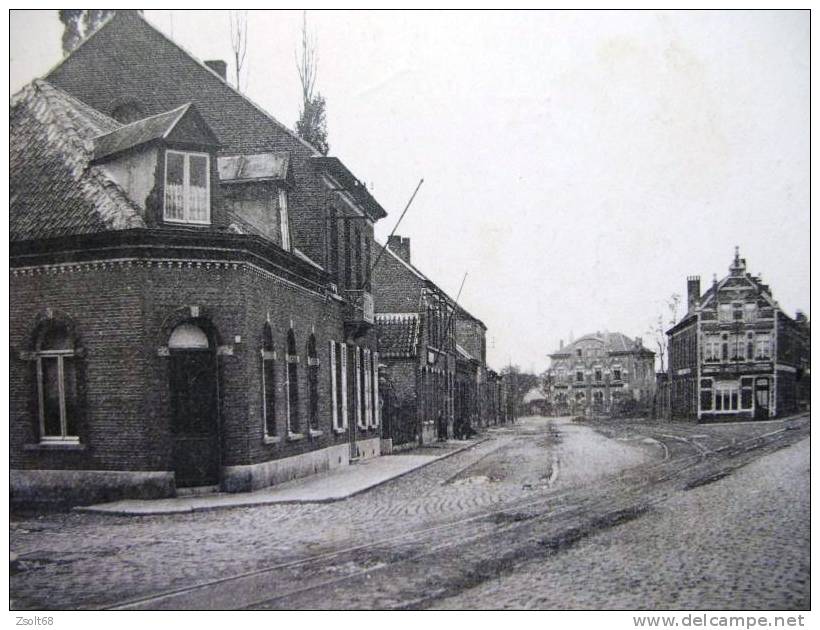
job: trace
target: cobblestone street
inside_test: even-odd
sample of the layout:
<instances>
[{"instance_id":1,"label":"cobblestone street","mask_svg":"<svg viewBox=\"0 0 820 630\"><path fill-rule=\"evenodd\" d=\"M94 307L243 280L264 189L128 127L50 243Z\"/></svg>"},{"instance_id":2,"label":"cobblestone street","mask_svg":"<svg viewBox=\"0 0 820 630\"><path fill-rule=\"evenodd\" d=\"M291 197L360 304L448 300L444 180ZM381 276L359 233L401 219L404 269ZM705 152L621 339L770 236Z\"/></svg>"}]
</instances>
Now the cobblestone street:
<instances>
[{"instance_id":1,"label":"cobblestone street","mask_svg":"<svg viewBox=\"0 0 820 630\"><path fill-rule=\"evenodd\" d=\"M18 558L11 571L12 609L94 608L115 606L153 608L421 608L805 608L809 605L809 430L807 418L775 422L704 425L634 422L582 425L563 419L527 418L513 426L489 430L486 442L347 500L328 504L274 505L161 516L126 517L80 513L11 516L11 550Z\"/></svg>"}]
</instances>

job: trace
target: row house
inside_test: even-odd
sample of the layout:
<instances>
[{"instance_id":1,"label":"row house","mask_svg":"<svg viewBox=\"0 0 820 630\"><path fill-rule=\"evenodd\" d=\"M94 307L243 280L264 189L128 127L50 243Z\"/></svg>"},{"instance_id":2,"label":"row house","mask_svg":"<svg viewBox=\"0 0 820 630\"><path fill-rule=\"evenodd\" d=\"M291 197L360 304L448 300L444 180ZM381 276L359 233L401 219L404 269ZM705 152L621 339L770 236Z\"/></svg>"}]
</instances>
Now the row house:
<instances>
[{"instance_id":1,"label":"row house","mask_svg":"<svg viewBox=\"0 0 820 630\"><path fill-rule=\"evenodd\" d=\"M496 425L505 420L501 398L502 394L502 382L499 376L486 365L486 327L484 323L459 306L455 316L456 338L457 343L456 366L455 421L478 426Z\"/></svg>"},{"instance_id":2,"label":"row house","mask_svg":"<svg viewBox=\"0 0 820 630\"><path fill-rule=\"evenodd\" d=\"M227 83L224 62L200 62L148 23L137 11L119 11L53 70L12 97L10 105L10 458L12 499L64 499L74 502L170 496L194 487L244 492L381 453L379 363L370 273L374 224L387 214L354 175L336 158L323 156ZM440 334L448 302L428 286L423 295L425 387L437 387L436 405L446 410L454 343ZM424 409L424 421L436 416L433 407Z\"/></svg>"},{"instance_id":3,"label":"row house","mask_svg":"<svg viewBox=\"0 0 820 630\"><path fill-rule=\"evenodd\" d=\"M591 412L617 414L647 410L653 401L655 388L654 353L643 346L641 338L633 339L621 333L598 332L585 335L565 346L561 340L559 350L549 355L551 363L547 373L549 404L557 415Z\"/></svg>"},{"instance_id":4,"label":"row house","mask_svg":"<svg viewBox=\"0 0 820 630\"><path fill-rule=\"evenodd\" d=\"M454 393L456 370L456 341L453 317L456 306L455 301L411 263L410 238L393 235L389 239L377 264L373 269L373 294L377 309L375 318L378 335L378 349L383 365L383 389L385 393L384 436L395 449L438 439L439 423L446 422L448 435L452 435L454 416Z\"/></svg>"},{"instance_id":5,"label":"row house","mask_svg":"<svg viewBox=\"0 0 820 630\"><path fill-rule=\"evenodd\" d=\"M687 278L687 314L667 332L669 352L668 397L672 417L702 420L741 419L766 419L807 408L809 403L810 347L810 327L807 318L799 311L794 319L789 317L773 298L771 290L759 277L747 272L746 262L737 249L728 274L720 282L715 277L710 288L701 295L699 276Z\"/></svg>"}]
</instances>

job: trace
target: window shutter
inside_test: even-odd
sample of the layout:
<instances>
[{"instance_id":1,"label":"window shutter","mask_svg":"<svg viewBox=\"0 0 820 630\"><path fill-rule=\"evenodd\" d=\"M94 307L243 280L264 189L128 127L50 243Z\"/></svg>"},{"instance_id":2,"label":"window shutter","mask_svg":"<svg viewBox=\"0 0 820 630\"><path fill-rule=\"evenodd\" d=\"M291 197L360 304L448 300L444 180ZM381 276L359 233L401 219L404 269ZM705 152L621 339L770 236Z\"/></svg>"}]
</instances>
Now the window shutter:
<instances>
[{"instance_id":1,"label":"window shutter","mask_svg":"<svg viewBox=\"0 0 820 630\"><path fill-rule=\"evenodd\" d=\"M361 403L362 381L361 358L361 348L357 346L354 347L355 367L355 412L356 422L358 426L363 428L363 412Z\"/></svg>"},{"instance_id":2,"label":"window shutter","mask_svg":"<svg viewBox=\"0 0 820 630\"><path fill-rule=\"evenodd\" d=\"M348 373L348 346L344 343L340 343L339 347L341 362L341 392L342 414L342 428L347 428L349 420L348 417L348 383L347 379Z\"/></svg>"},{"instance_id":3,"label":"window shutter","mask_svg":"<svg viewBox=\"0 0 820 630\"><path fill-rule=\"evenodd\" d=\"M363 349L364 357L364 387L365 409L365 426L369 427L373 425L372 415L371 376L371 358L369 349Z\"/></svg>"},{"instance_id":4,"label":"window shutter","mask_svg":"<svg viewBox=\"0 0 820 630\"><path fill-rule=\"evenodd\" d=\"M330 339L329 343L330 361L331 390L332 408L332 425L334 429L339 429L338 420L337 397L336 361L336 342Z\"/></svg>"}]
</instances>

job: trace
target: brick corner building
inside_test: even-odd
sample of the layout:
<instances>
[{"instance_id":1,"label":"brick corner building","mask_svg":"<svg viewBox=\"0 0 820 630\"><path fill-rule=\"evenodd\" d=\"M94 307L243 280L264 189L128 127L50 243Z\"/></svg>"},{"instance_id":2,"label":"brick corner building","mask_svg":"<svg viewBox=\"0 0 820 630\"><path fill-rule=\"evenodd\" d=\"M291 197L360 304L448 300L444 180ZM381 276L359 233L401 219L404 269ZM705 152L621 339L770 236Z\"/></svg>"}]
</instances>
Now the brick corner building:
<instances>
[{"instance_id":1,"label":"brick corner building","mask_svg":"<svg viewBox=\"0 0 820 630\"><path fill-rule=\"evenodd\" d=\"M746 262L737 249L728 275L719 281L715 278L710 288L701 295L699 276L687 277L687 314L667 332L669 341L669 397L672 417L696 419L702 421L729 419L766 419L808 408L810 397L810 322L799 310L795 318L789 317L774 299L770 288L762 279L747 272Z\"/></svg>"},{"instance_id":2,"label":"brick corner building","mask_svg":"<svg viewBox=\"0 0 820 630\"><path fill-rule=\"evenodd\" d=\"M12 500L62 499L72 503L171 496L182 487L208 487L230 492L251 490L381 453L378 357L369 273L374 224L387 214L354 175L336 158L323 156L231 87L217 65L200 63L134 11L119 11L48 74L12 96L10 116L10 459Z\"/></svg>"}]
</instances>

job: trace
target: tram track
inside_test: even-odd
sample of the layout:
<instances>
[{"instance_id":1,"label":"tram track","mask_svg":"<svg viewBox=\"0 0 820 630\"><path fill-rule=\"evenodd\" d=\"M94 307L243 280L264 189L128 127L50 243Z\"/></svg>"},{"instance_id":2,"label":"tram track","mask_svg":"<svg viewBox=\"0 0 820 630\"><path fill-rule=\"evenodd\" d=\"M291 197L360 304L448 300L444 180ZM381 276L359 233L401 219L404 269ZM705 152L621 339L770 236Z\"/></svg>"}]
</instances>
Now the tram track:
<instances>
[{"instance_id":1,"label":"tram track","mask_svg":"<svg viewBox=\"0 0 820 630\"><path fill-rule=\"evenodd\" d=\"M550 489L539 493L537 497L523 497L488 510L426 528L413 530L317 555L108 605L105 609L276 608L314 607L319 600L324 608L369 606L394 608L421 606L432 597L429 586L422 589L428 595L418 596L401 592L375 593L370 600L355 602L332 599L335 593L356 592L355 584L364 584L390 590L390 580L372 580L378 576L397 570L416 577L416 587L425 580L436 582L437 577L425 574L431 557L440 565L443 558L452 557L459 563L481 565L480 549L492 548L495 541L516 538L508 561L513 562L519 550L542 544L548 531L560 538L562 529L578 535L578 521L585 521L594 531L596 518L605 520L616 495L620 511L638 507L644 511L663 501L679 480L681 488L697 482L697 477L688 480L686 473L704 462L705 476L718 474L708 468L719 458L730 472L754 459L755 452L784 440L792 444L809 431L807 423L791 433L788 427L733 444L731 450L707 449L686 441L677 443L693 452L657 462L633 467L588 489ZM498 562L504 563L506 555L500 553ZM436 598L448 590L439 588Z\"/></svg>"}]
</instances>

